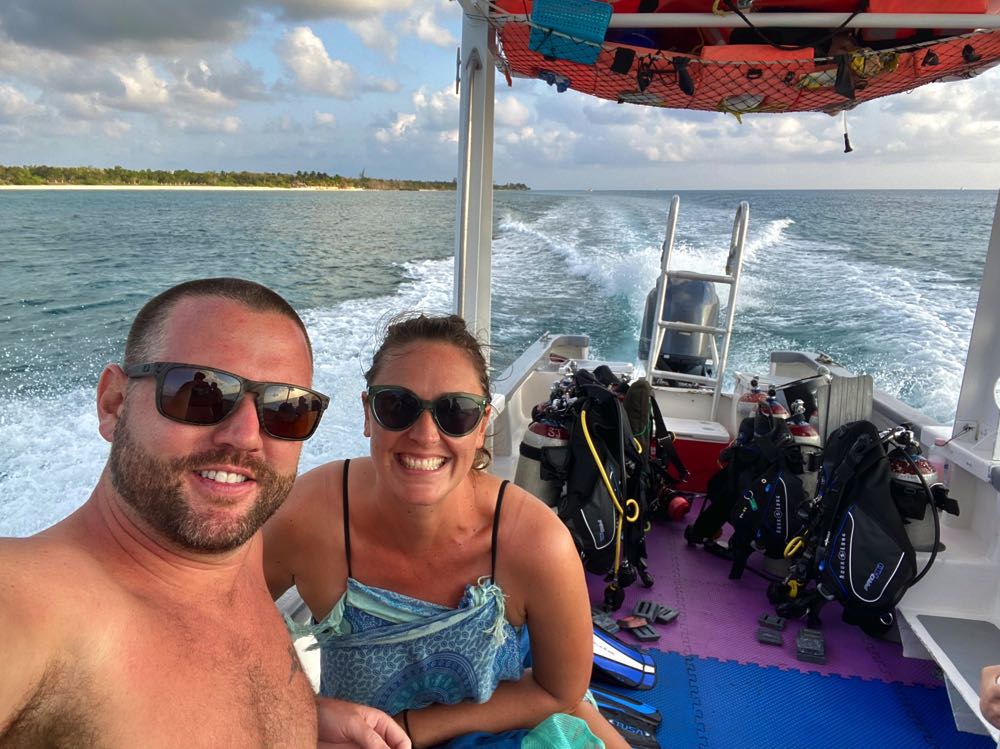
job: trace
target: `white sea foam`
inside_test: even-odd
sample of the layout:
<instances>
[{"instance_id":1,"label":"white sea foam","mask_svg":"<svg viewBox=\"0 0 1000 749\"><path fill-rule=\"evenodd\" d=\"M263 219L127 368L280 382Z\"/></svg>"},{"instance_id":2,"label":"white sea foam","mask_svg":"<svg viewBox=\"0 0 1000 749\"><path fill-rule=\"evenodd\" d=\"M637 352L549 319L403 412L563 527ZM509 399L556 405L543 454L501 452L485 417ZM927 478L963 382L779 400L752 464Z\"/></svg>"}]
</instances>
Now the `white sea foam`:
<instances>
[{"instance_id":1,"label":"white sea foam","mask_svg":"<svg viewBox=\"0 0 1000 749\"><path fill-rule=\"evenodd\" d=\"M107 458L109 446L98 433L93 390L81 389L51 397L27 396L7 402L0 418L4 438L0 443L0 535L27 536L49 526L82 505L94 487ZM367 453L367 442L362 433L363 417L359 395L364 388L363 371L370 365L378 331L392 314L412 310L450 312L452 289L452 259L404 263L407 278L393 295L348 301L329 308L308 309L301 314L312 338L316 364L314 386L331 397L331 403L315 436L304 445L299 469L306 470L327 461Z\"/></svg>"},{"instance_id":2,"label":"white sea foam","mask_svg":"<svg viewBox=\"0 0 1000 749\"><path fill-rule=\"evenodd\" d=\"M404 263L407 278L393 295L354 300L326 308L307 310L302 315L313 343L316 366L314 380L315 388L331 396L331 403L316 434L304 446L300 468L306 470L327 461L367 453L367 441L362 434L363 418L360 395L365 387L363 373L370 366L380 333L391 316L399 312L420 311L431 313L450 313L452 295L453 259Z\"/></svg>"},{"instance_id":3,"label":"white sea foam","mask_svg":"<svg viewBox=\"0 0 1000 749\"><path fill-rule=\"evenodd\" d=\"M812 199L761 194L750 224L730 369L763 373L770 349L824 350L850 369L874 375L877 385L944 422L953 418L976 299L977 264L971 247L986 246L986 235L969 238L970 227L963 224L960 242L945 231L919 244L921 214L880 212L890 226L877 237L816 210ZM666 216L664 195L556 196L513 196L499 209L494 250L494 342L516 351L546 329L594 334L621 359L633 351L644 299L658 272ZM25 535L52 524L83 502L96 482L109 448L97 433L93 388L79 386L80 372L97 374L94 351L110 348L91 331L78 352L63 341L65 355L32 333L33 350L13 343L0 351L0 375L30 370L52 387L45 393L15 389L4 393L0 418L0 535ZM391 313L414 308L440 312L451 310L453 259L401 262L403 281L389 294L362 296L305 310L316 353L316 387L332 396L332 404L315 438L304 446L301 468L367 451L359 396L378 330ZM728 251L735 205L705 197L683 201L671 267L719 274ZM437 251L451 228L443 225L421 235L419 252ZM73 384L59 391L59 363L71 355L76 366ZM900 250L892 240L908 226L912 237ZM385 259L373 256L373 273L386 273ZM993 197L979 199L988 224ZM849 208L867 205L848 195L841 200ZM100 332L100 321L82 316L80 320ZM16 297L5 312L17 319ZM948 264L928 259L946 253ZM78 314L67 304L65 316ZM324 240L310 239L328 251Z\"/></svg>"}]
</instances>

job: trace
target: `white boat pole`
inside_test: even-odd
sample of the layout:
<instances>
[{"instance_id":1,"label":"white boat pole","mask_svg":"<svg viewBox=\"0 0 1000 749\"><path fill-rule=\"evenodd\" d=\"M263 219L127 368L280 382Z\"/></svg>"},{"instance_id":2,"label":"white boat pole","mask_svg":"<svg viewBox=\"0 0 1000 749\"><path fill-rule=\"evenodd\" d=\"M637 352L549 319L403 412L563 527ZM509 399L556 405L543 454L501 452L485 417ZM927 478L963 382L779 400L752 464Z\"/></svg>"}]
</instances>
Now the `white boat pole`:
<instances>
[{"instance_id":1,"label":"white boat pole","mask_svg":"<svg viewBox=\"0 0 1000 749\"><path fill-rule=\"evenodd\" d=\"M493 154L495 71L494 57L489 46L494 32L486 19L488 8L478 0L460 0L464 10L459 65L460 125L459 129L454 294L454 306L456 313L464 317L470 330L485 343L489 344L491 319L490 297L493 182Z\"/></svg>"},{"instance_id":2,"label":"white boat pole","mask_svg":"<svg viewBox=\"0 0 1000 749\"><path fill-rule=\"evenodd\" d=\"M998 199L969 346L961 390L952 435L955 442L969 445L987 461L1000 463L1000 405L995 396L1000 375L1000 347L997 343L1000 314L1000 193ZM989 480L992 475L981 478ZM1000 486L994 486L999 492Z\"/></svg>"},{"instance_id":3,"label":"white boat pole","mask_svg":"<svg viewBox=\"0 0 1000 749\"><path fill-rule=\"evenodd\" d=\"M757 12L744 14L756 28L778 27L834 29L843 26L847 28L892 28L957 29L1000 28L1000 14L914 14L858 13L852 18L850 13L809 13ZM747 26L746 21L734 12L721 15L707 13L613 13L609 25L613 28L735 28Z\"/></svg>"}]
</instances>

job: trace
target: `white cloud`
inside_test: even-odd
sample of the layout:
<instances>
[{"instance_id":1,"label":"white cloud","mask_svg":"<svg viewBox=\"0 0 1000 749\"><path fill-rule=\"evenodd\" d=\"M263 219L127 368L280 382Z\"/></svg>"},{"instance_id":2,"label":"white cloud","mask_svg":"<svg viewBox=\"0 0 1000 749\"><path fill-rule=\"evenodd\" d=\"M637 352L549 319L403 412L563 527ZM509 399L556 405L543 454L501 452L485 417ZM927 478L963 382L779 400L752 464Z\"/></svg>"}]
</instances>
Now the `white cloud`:
<instances>
[{"instance_id":1,"label":"white cloud","mask_svg":"<svg viewBox=\"0 0 1000 749\"><path fill-rule=\"evenodd\" d=\"M280 0L279 4L285 17L295 19L346 18L360 18L395 10L405 9L411 6L415 0Z\"/></svg>"},{"instance_id":2,"label":"white cloud","mask_svg":"<svg viewBox=\"0 0 1000 749\"><path fill-rule=\"evenodd\" d=\"M32 116L41 114L44 109L32 102L19 90L7 85L0 84L0 121L10 122Z\"/></svg>"},{"instance_id":3,"label":"white cloud","mask_svg":"<svg viewBox=\"0 0 1000 749\"><path fill-rule=\"evenodd\" d=\"M238 134L242 129L242 121L238 116L210 117L185 114L178 114L169 118L168 124L181 131L197 133L209 133Z\"/></svg>"},{"instance_id":4,"label":"white cloud","mask_svg":"<svg viewBox=\"0 0 1000 749\"><path fill-rule=\"evenodd\" d=\"M102 129L104 135L109 138L115 139L119 139L128 134L132 129L130 124L122 120L112 120L103 124Z\"/></svg>"},{"instance_id":5,"label":"white cloud","mask_svg":"<svg viewBox=\"0 0 1000 749\"><path fill-rule=\"evenodd\" d=\"M413 104L420 116L430 129L441 130L453 128L457 120L459 99L450 86L429 94L424 86L415 92L412 97Z\"/></svg>"},{"instance_id":6,"label":"white cloud","mask_svg":"<svg viewBox=\"0 0 1000 749\"><path fill-rule=\"evenodd\" d=\"M246 34L253 16L252 10L257 0L168 0L133 0L123 3L115 3L108 0L5 0L0 6L0 24L9 38L34 47L74 52L90 57L101 57L109 51L152 54L170 51L180 52L199 45L212 45L239 40Z\"/></svg>"},{"instance_id":7,"label":"white cloud","mask_svg":"<svg viewBox=\"0 0 1000 749\"><path fill-rule=\"evenodd\" d=\"M109 117L110 109L101 103L99 95L93 94L67 94L65 95L56 95L50 98L50 103L64 116L76 119L89 120L104 120Z\"/></svg>"},{"instance_id":8,"label":"white cloud","mask_svg":"<svg viewBox=\"0 0 1000 749\"><path fill-rule=\"evenodd\" d=\"M532 118L532 114L528 107L521 102L516 96L512 95L498 96L495 105L495 121L498 126L515 127L521 127L528 123Z\"/></svg>"},{"instance_id":9,"label":"white cloud","mask_svg":"<svg viewBox=\"0 0 1000 749\"><path fill-rule=\"evenodd\" d=\"M368 17L352 20L346 22L347 27L359 37L365 46L383 52L390 61L395 61L398 44L397 36L387 31L382 19L377 16L368 16Z\"/></svg>"},{"instance_id":10,"label":"white cloud","mask_svg":"<svg viewBox=\"0 0 1000 749\"><path fill-rule=\"evenodd\" d=\"M363 82L361 87L363 91L381 93L394 93L399 91L402 87L399 81L389 79L367 78Z\"/></svg>"},{"instance_id":11,"label":"white cloud","mask_svg":"<svg viewBox=\"0 0 1000 749\"><path fill-rule=\"evenodd\" d=\"M331 59L321 39L308 27L297 27L286 32L278 46L278 51L284 63L294 74L299 85L309 92L348 99L353 97L355 73L352 67L344 61Z\"/></svg>"},{"instance_id":12,"label":"white cloud","mask_svg":"<svg viewBox=\"0 0 1000 749\"><path fill-rule=\"evenodd\" d=\"M434 8L428 9L413 10L399 26L401 33L414 36L420 40L441 47L451 47L458 44L458 40L452 33L437 22Z\"/></svg>"},{"instance_id":13,"label":"white cloud","mask_svg":"<svg viewBox=\"0 0 1000 749\"><path fill-rule=\"evenodd\" d=\"M400 113L396 117L393 123L387 127L377 129L374 134L374 137L379 143L386 144L403 139L407 132L413 130L415 124L417 120L417 115L410 113Z\"/></svg>"},{"instance_id":14,"label":"white cloud","mask_svg":"<svg viewBox=\"0 0 1000 749\"><path fill-rule=\"evenodd\" d=\"M325 127L333 127L336 123L336 118L334 114L327 112L314 111L314 121L317 125Z\"/></svg>"},{"instance_id":15,"label":"white cloud","mask_svg":"<svg viewBox=\"0 0 1000 749\"><path fill-rule=\"evenodd\" d=\"M169 97L167 83L159 77L146 57L140 55L130 69L121 71L116 74L124 89L124 95L118 100L117 105L122 108L140 110L150 110L159 108L167 102Z\"/></svg>"}]
</instances>

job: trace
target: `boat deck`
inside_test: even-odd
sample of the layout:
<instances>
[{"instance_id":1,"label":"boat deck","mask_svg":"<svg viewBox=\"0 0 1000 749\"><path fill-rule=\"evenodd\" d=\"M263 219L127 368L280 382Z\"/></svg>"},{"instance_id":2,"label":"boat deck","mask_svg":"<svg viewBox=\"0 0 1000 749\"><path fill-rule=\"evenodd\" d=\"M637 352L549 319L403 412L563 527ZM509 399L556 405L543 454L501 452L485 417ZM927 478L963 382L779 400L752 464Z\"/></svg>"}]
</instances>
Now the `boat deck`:
<instances>
[{"instance_id":1,"label":"boat deck","mask_svg":"<svg viewBox=\"0 0 1000 749\"><path fill-rule=\"evenodd\" d=\"M656 733L662 747L837 747L843 749L936 747L962 749L992 749L995 745L990 737L957 731L940 671L932 660L904 658L900 643L875 639L840 620L841 607L836 601L825 606L821 616L828 663L822 665L798 661L794 641L805 620L787 621L781 646L761 644L756 638L760 614L775 614L766 597L767 581L747 570L741 580L728 580L729 562L685 543L682 523L656 523L647 537L649 567L656 581L649 590L638 583L627 589L625 603L615 618L631 613L636 601L648 599L680 611L673 623L654 625L661 636L655 643L641 643L623 629L617 636L629 643L648 647L658 667L658 682L653 690L624 692L659 708L665 720ZM602 603L605 582L592 574L588 578L593 606ZM749 563L759 567L763 558L755 554Z\"/></svg>"}]
</instances>

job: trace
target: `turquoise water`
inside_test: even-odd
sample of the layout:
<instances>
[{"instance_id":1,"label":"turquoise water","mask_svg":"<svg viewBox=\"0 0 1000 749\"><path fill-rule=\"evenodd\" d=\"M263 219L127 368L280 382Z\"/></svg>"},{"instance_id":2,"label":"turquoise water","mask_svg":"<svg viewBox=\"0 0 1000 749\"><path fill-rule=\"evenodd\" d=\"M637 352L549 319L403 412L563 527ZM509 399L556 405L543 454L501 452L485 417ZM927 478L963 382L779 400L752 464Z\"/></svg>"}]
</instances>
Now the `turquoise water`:
<instances>
[{"instance_id":1,"label":"turquoise water","mask_svg":"<svg viewBox=\"0 0 1000 749\"><path fill-rule=\"evenodd\" d=\"M302 467L365 451L358 395L377 329L389 314L406 309L451 309L455 194L366 192L2 191L0 195L0 422L0 534L27 534L52 523L86 500L108 452L97 432L92 393L102 365L119 358L129 323L142 302L173 283L192 277L235 275L262 281L282 293L303 313L316 347L316 387L334 396L329 415L303 452ZM738 201L750 202L751 218L730 370L766 372L768 352L776 347L824 351L852 370L871 373L879 386L944 422L953 418L995 203L992 191L682 192L675 267L721 272ZM494 200L493 363L499 370L543 332L588 332L596 355L633 361L644 296L655 279L670 192L503 192Z\"/></svg>"}]
</instances>

